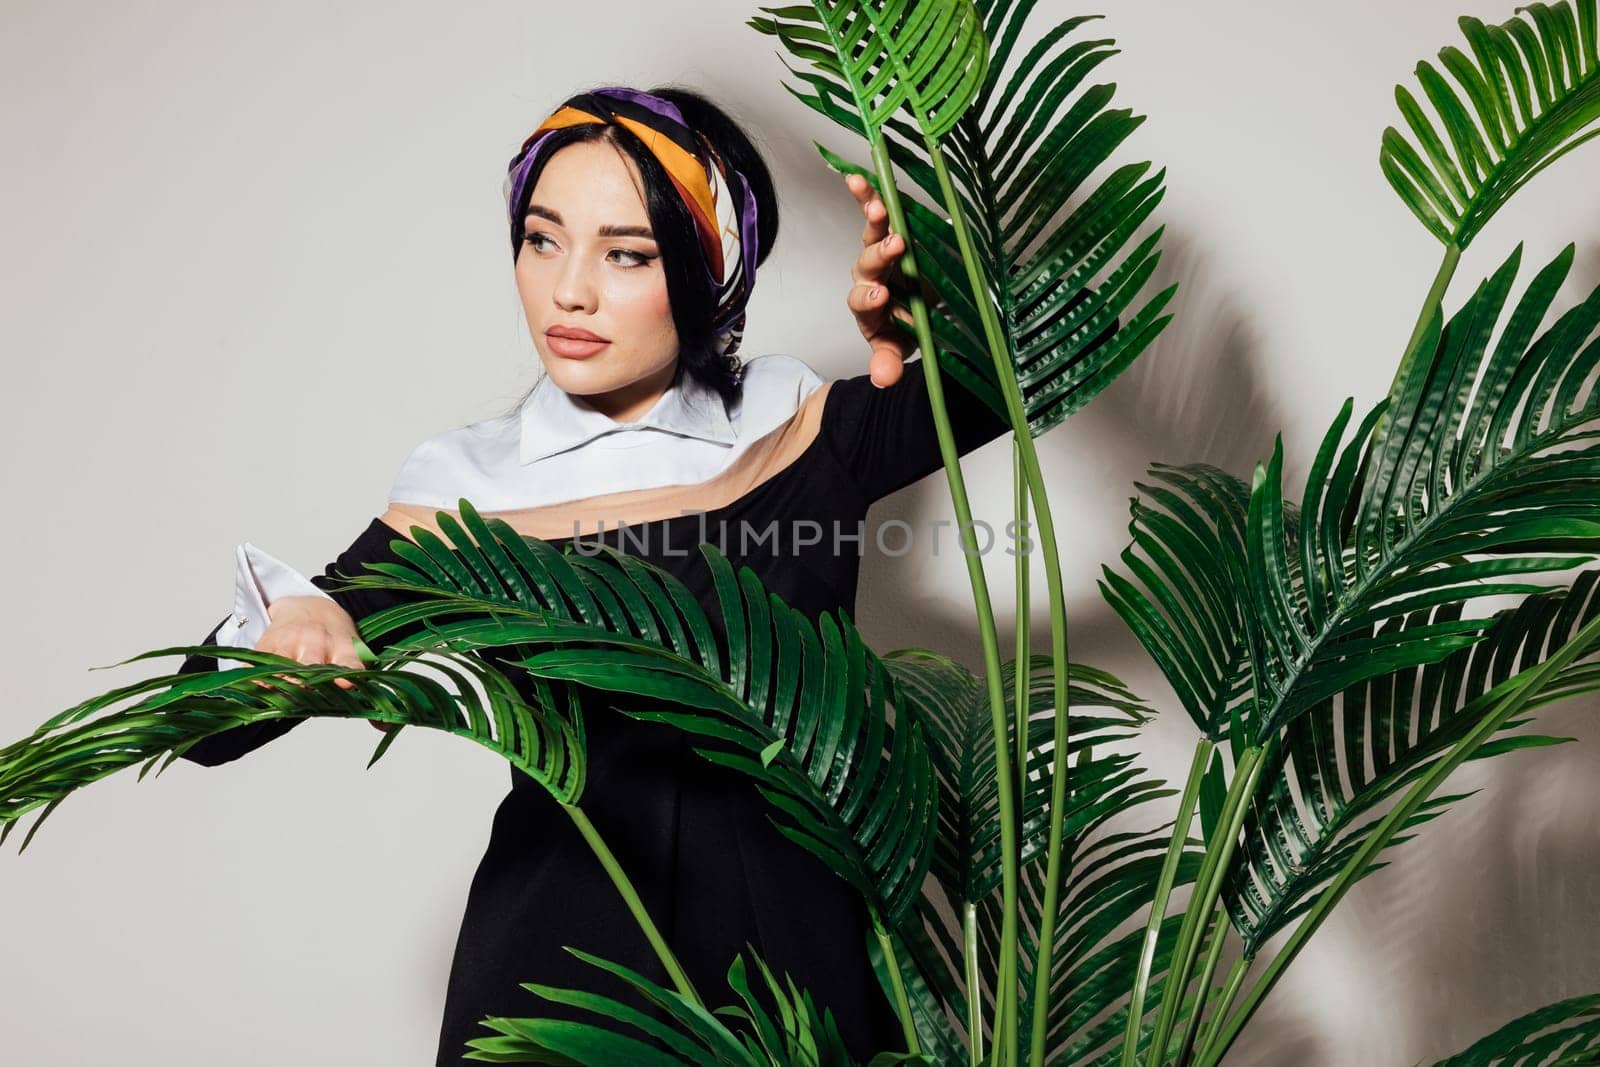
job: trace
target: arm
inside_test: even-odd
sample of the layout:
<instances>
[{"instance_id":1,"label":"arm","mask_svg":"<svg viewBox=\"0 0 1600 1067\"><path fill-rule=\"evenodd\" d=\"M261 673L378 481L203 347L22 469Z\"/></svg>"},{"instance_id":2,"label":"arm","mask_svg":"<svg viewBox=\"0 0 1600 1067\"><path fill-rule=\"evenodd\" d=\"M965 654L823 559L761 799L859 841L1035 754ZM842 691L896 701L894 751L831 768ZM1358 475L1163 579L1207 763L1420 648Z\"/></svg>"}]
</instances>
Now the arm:
<instances>
[{"instance_id":1,"label":"arm","mask_svg":"<svg viewBox=\"0 0 1600 1067\"><path fill-rule=\"evenodd\" d=\"M881 387L874 384L869 373L831 382L820 432L836 460L851 475L865 500L874 502L942 468L936 425L926 391L923 359L907 362L895 384ZM964 455L1009 431L1009 423L947 372L941 376L948 415L958 454Z\"/></svg>"},{"instance_id":2,"label":"arm","mask_svg":"<svg viewBox=\"0 0 1600 1067\"><path fill-rule=\"evenodd\" d=\"M208 643L254 649L258 644L274 616L268 609L291 597L319 598L331 607L335 604L329 595L293 568L248 542L236 547L233 613L221 623ZM245 665L241 660L220 659L217 669L228 669Z\"/></svg>"},{"instance_id":3,"label":"arm","mask_svg":"<svg viewBox=\"0 0 1600 1067\"><path fill-rule=\"evenodd\" d=\"M376 517L356 540L318 575L306 578L247 543L238 550L234 613L222 620L201 643L254 647L267 628L269 612L295 597L295 607L317 608L316 599L323 599L344 612L354 630L354 621L374 612L410 600L408 594L393 590L334 590L336 579L361 575L367 562L401 562L389 547L389 542L403 535ZM208 767L234 760L283 734L305 720L305 716L239 726L197 741L182 757ZM224 669L215 657L190 655L179 668L179 674ZM401 628L370 644L375 651L406 635L411 629ZM222 660L223 666L238 666L240 661Z\"/></svg>"}]
</instances>

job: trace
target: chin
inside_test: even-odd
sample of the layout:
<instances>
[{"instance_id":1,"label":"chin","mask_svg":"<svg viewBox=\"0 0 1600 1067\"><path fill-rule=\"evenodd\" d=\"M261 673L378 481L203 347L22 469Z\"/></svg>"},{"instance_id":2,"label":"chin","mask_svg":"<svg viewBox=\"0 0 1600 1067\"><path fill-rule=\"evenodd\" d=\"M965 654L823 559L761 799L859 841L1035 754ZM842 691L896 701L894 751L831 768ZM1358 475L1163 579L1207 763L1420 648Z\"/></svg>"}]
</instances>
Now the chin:
<instances>
[{"instance_id":1,"label":"chin","mask_svg":"<svg viewBox=\"0 0 1600 1067\"><path fill-rule=\"evenodd\" d=\"M601 357L579 360L556 356L545 361L545 370L550 379L565 392L575 395L587 395L606 392L617 387L616 376Z\"/></svg>"}]
</instances>

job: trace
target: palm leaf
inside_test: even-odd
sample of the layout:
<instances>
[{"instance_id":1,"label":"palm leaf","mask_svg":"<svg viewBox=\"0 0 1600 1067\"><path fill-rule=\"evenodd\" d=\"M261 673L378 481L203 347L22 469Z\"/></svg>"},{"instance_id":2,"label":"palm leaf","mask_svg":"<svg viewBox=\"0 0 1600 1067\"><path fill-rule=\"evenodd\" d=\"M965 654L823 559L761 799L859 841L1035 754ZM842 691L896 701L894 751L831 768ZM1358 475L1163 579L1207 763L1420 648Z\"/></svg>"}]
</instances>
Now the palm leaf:
<instances>
[{"instance_id":1,"label":"palm leaf","mask_svg":"<svg viewBox=\"0 0 1600 1067\"><path fill-rule=\"evenodd\" d=\"M1128 923L1147 919L1172 829L1170 822L1153 830L1116 835L1073 853L1075 877L1069 893L1064 894L1051 966L1050 995L1045 1047L1047 1062L1081 1064L1113 1059L1120 1054L1144 936L1142 927L1128 932ZM1025 873L1023 900L1027 919L1021 926L1019 958L1023 961L1024 985L1031 989L1039 949L1028 933L1038 928L1043 890L1042 870ZM1156 942L1145 1012L1150 1015L1160 1003L1183 916L1179 913L1164 917ZM1174 886L1192 884L1200 868L1202 842L1190 838L1178 865ZM1019 1029L1032 1026L1034 1001L1030 995L1022 1001ZM1141 1046L1152 1036L1153 1024L1141 1025ZM1187 1018L1188 1004L1179 1019Z\"/></svg>"},{"instance_id":2,"label":"palm leaf","mask_svg":"<svg viewBox=\"0 0 1600 1067\"><path fill-rule=\"evenodd\" d=\"M492 651L510 667L540 678L633 698L617 709L640 720L672 724L710 742L694 750L708 760L745 772L777 810L775 824L859 890L888 927L906 912L920 891L933 845L935 782L920 724L890 727L889 708L902 706L897 684L846 617L823 613L815 623L766 590L750 567L735 569L712 545L702 545L720 605L714 620L680 581L662 569L597 545L598 554L562 553L494 518L485 522L467 500L461 500L462 526L441 510L436 517L454 547L422 527L411 528L416 544L396 540L394 550L407 561L349 579L350 588L408 589L427 596L371 616L362 626L373 635L424 621L429 628L395 642L392 647ZM440 625L433 620L465 612L473 617ZM541 591L536 605L522 600L528 589Z\"/></svg>"},{"instance_id":3,"label":"palm leaf","mask_svg":"<svg viewBox=\"0 0 1600 1067\"><path fill-rule=\"evenodd\" d=\"M1199 731L1215 742L1228 737L1230 721L1250 717L1253 699L1249 642L1245 626L1244 563L1251 486L1229 473L1204 463L1179 466L1155 463L1149 474L1166 485L1134 484L1151 502L1132 497L1131 542L1120 557L1140 582L1134 583L1103 564L1099 589L1160 668ZM1288 536L1296 537L1299 529L1299 507L1286 501L1281 509Z\"/></svg>"},{"instance_id":4,"label":"palm leaf","mask_svg":"<svg viewBox=\"0 0 1600 1067\"><path fill-rule=\"evenodd\" d=\"M1161 832L1112 835L1103 846L1109 852L1153 852L1155 865L1139 864L1099 880L1097 891L1063 907L1077 920L1091 917L1098 921L1069 923L1073 935L1063 935L1060 943L1079 942L1078 953L1069 967L1058 950L1052 961L1053 974L1045 1063L1086 1066L1114 1064L1120 1057L1133 983L1142 946L1143 930L1108 937L1114 923L1145 914L1166 841ZM959 933L949 928L945 907L926 896L918 905L919 920L903 922L896 936L906 983L918 983L910 997L922 1047L934 1052L939 1063L957 1063L967 1058L960 1020L965 1019L966 993L959 977L962 971ZM1183 916L1176 913L1163 919L1157 941L1147 1014L1152 1014L1164 990L1168 969ZM1042 889L1039 876L1029 878L1030 922L1037 922ZM1191 882L1198 867L1198 853L1189 852L1181 866L1179 882ZM992 1008L993 959L985 966L981 1000ZM1193 1009L1197 992L1187 994L1177 1017L1182 1023ZM1140 1049L1146 1048L1154 1030L1153 1020L1140 1026ZM1021 1023L1031 1027L1032 999L1022 1005ZM886 985L882 956L874 960ZM1026 959L1037 960L1036 947L1029 945ZM1031 985L1031 968L1024 979ZM986 1028L985 1042L993 1041Z\"/></svg>"},{"instance_id":5,"label":"palm leaf","mask_svg":"<svg viewBox=\"0 0 1600 1067\"><path fill-rule=\"evenodd\" d=\"M935 912L927 894L917 903L915 913L903 920L898 928L888 932L920 1049L939 1064L958 1063L968 1059L969 1053L958 1019L964 1019L967 1006L965 990L956 976L962 969L958 954L953 964L940 956L940 950L930 939L926 915ZM872 931L867 937L869 957L881 987L888 993L892 991L891 962ZM943 917L934 913L933 921L943 924Z\"/></svg>"},{"instance_id":6,"label":"palm leaf","mask_svg":"<svg viewBox=\"0 0 1600 1067\"><path fill-rule=\"evenodd\" d=\"M1083 86L1091 71L1116 52L1110 40L1066 40L1087 18L1070 18L1045 32L1002 81L1002 72L1034 7L1032 0L987 0L976 5L987 39L997 43L972 105L958 116L940 145L972 235L985 285L995 296L1032 436L1042 434L1092 399L1145 350L1172 316L1159 314L1176 288L1171 286L1130 312L1159 260L1159 229L1122 254L1161 198L1163 172L1146 177L1149 163L1122 165L1090 189L1085 183L1143 121L1124 109L1109 109L1112 85ZM992 361L951 224L942 211L901 193L918 269L932 291L927 294L940 366L999 413L1005 412ZM806 105L857 135L880 127L892 161L937 206L944 200L930 157L926 130L864 109L850 70L824 49L801 50L809 8L766 9L774 18L752 20L750 26L777 37L813 69L791 72L811 86L811 93L784 86ZM817 145L828 164L841 173L859 173L878 188L877 174ZM1081 192L1081 203L1063 219L1055 220L1059 208Z\"/></svg>"},{"instance_id":7,"label":"palm leaf","mask_svg":"<svg viewBox=\"0 0 1600 1067\"><path fill-rule=\"evenodd\" d=\"M1426 351L1395 396L1375 407L1341 450L1352 407L1348 400L1315 455L1298 514L1282 493L1282 439L1252 485L1239 559L1239 528L1231 489L1188 489L1156 520L1136 524L1136 542L1147 562L1135 568L1148 594L1115 580L1101 588L1162 669L1197 722L1214 724L1222 712L1241 718L1258 742L1317 705L1366 682L1438 660L1481 639L1488 619L1441 618L1419 626L1384 626L1428 607L1498 595L1526 595L1550 588L1524 579L1584 564L1600 544L1600 524L1592 519L1600 481L1600 447L1590 426L1600 411L1600 394L1580 389L1600 359L1600 342L1584 343L1600 318L1600 288L1533 337L1573 261L1570 244L1537 274L1508 317L1492 351L1488 337L1501 316L1520 257L1520 246L1443 328L1435 314Z\"/></svg>"},{"instance_id":8,"label":"palm leaf","mask_svg":"<svg viewBox=\"0 0 1600 1067\"><path fill-rule=\"evenodd\" d=\"M794 55L807 60L847 91L860 121L875 129L884 126L904 107L931 137L943 137L968 107L985 77L989 53L976 8L967 0L816 0L812 4L760 9L774 18L753 18L748 24L764 33L776 35Z\"/></svg>"},{"instance_id":9,"label":"palm leaf","mask_svg":"<svg viewBox=\"0 0 1600 1067\"><path fill-rule=\"evenodd\" d=\"M676 991L650 981L636 971L577 949L568 949L574 956L621 978L667 1015L665 1022L602 995L522 981L522 988L547 1000L584 1009L612 1024L623 1024L643 1034L648 1041L595 1023L489 1016L482 1023L500 1036L472 1038L462 1059L509 1064L578 1064L593 1067L634 1064L646 1067L716 1064L728 1067L850 1067L857 1062L846 1047L831 1012L819 1008L787 973L780 980L750 946L746 949L762 980L753 990L742 954L728 969L728 984L739 996L739 1003L708 1011ZM873 1057L868 1067L891 1067L895 1064L931 1064L929 1057L886 1051Z\"/></svg>"},{"instance_id":10,"label":"palm leaf","mask_svg":"<svg viewBox=\"0 0 1600 1067\"><path fill-rule=\"evenodd\" d=\"M1592 994L1570 998L1541 1008L1514 1019L1460 1053L1439 1061L1434 1067L1483 1067L1511 1063L1526 1067L1584 1067L1600 1061L1600 995Z\"/></svg>"},{"instance_id":11,"label":"palm leaf","mask_svg":"<svg viewBox=\"0 0 1600 1067\"><path fill-rule=\"evenodd\" d=\"M1070 793L1063 817L1063 847L1072 859L1073 883L1059 888L1047 1040L1047 1062L1072 1062L1121 1040L1143 932L1123 933L1125 922L1148 912L1167 843L1167 831L1110 834L1091 842L1110 817L1174 793L1136 767L1131 756L1109 751L1116 743L1137 740L1136 729L1150 719L1150 711L1110 674L1073 664L1069 690ZM926 894L897 932L906 950L902 971L923 992L912 1000L925 1048L960 1049L969 1007L962 932L947 917L972 913L983 1018L991 1017L999 963L1003 910L993 742L982 681L957 662L927 650L911 649L884 658L926 728L940 789L939 835L931 868L941 895ZM1046 887L1046 857L1055 711L1052 657L1036 654L1028 670L1028 773L1019 811L1020 886L1019 967L1023 989L1031 995ZM1155 972L1164 975L1179 916L1165 925ZM1187 851L1180 862L1177 885L1191 882L1198 869L1199 852ZM1008 661L1001 672L1008 707L1015 703L1016 663ZM1032 995L1023 996L1018 1028L1031 1028ZM1105 1023L1107 1011L1120 1012L1116 1024Z\"/></svg>"},{"instance_id":12,"label":"palm leaf","mask_svg":"<svg viewBox=\"0 0 1600 1067\"><path fill-rule=\"evenodd\" d=\"M1592 518L1598 477L1595 390L1582 390L1600 360L1600 342L1586 342L1600 318L1600 289L1534 337L1571 265L1570 245L1538 273L1508 316L1505 311L1520 247L1445 326L1436 311L1419 360L1341 449L1352 408L1347 401L1312 462L1300 508L1282 496L1282 441L1250 487L1208 468L1158 468L1163 487L1149 491L1160 508L1134 505L1134 544L1124 555L1134 579L1108 574L1102 590L1167 676L1191 716L1212 737L1280 738L1226 876L1222 896L1250 954L1312 907L1326 887L1370 841L1378 805L1431 769L1476 727L1514 673L1550 656L1577 619L1591 614L1592 577L1581 578L1570 594L1523 580L1546 571L1563 571L1591 559L1600 527ZM1463 796L1436 796L1410 814L1390 848ZM1485 596L1517 596L1521 606L1487 618L1464 618L1464 605ZM1593 665L1564 671L1547 698L1594 688ZM1475 759L1556 739L1513 734L1484 745ZM1217 828L1203 816L1208 840Z\"/></svg>"},{"instance_id":13,"label":"palm leaf","mask_svg":"<svg viewBox=\"0 0 1600 1067\"><path fill-rule=\"evenodd\" d=\"M1540 171L1600 132L1590 128L1600 116L1600 60L1597 56L1596 0L1576 0L1576 8L1564 1L1519 6L1513 19L1490 25L1467 15L1457 20L1472 54L1450 45L1438 52L1440 64L1456 81L1455 87L1428 61L1419 62L1415 71L1421 88L1438 117L1437 125L1409 89L1397 84L1394 95L1411 135L1409 139L1391 126L1384 130L1379 158L1382 171L1411 212L1443 243L1464 249L1506 201Z\"/></svg>"},{"instance_id":14,"label":"palm leaf","mask_svg":"<svg viewBox=\"0 0 1600 1067\"><path fill-rule=\"evenodd\" d=\"M305 716L360 718L425 726L471 739L502 756L538 782L562 803L575 804L582 795L586 768L582 714L568 689L539 682L537 703L529 704L502 674L466 656L441 655L427 664L445 676L445 683L404 668L418 655L386 648L375 670L306 665L287 658L250 649L202 645L156 649L122 662L174 655L224 655L251 665L226 670L155 676L89 699L51 718L28 736L0 750L0 842L4 841L25 812L46 805L23 841L24 850L41 823L70 792L140 762L140 780L159 762L158 775L196 741L244 724ZM378 756L393 739L392 733L379 745Z\"/></svg>"},{"instance_id":15,"label":"palm leaf","mask_svg":"<svg viewBox=\"0 0 1600 1067\"><path fill-rule=\"evenodd\" d=\"M723 1065L727 1067L848 1067L857 1063L847 1049L831 1013L817 1008L808 992L800 989L786 973L779 979L748 945L747 953L757 966L763 998L751 986L743 956L735 959L726 977L740 1002L709 1011L674 990L664 988L628 968L570 947L566 951L603 970L622 978L668 1015L663 1022L606 996L524 982L520 986L549 1001L582 1008L611 1024L528 1018L488 1017L481 1023L501 1036L473 1038L463 1058L477 1061L559 1063L606 1067L621 1063L652 1067ZM886 1051L873 1056L868 1067L933 1063L925 1056ZM615 1024L635 1028L649 1040L635 1038Z\"/></svg>"},{"instance_id":16,"label":"palm leaf","mask_svg":"<svg viewBox=\"0 0 1600 1067\"><path fill-rule=\"evenodd\" d=\"M883 657L924 728L939 789L939 832L930 869L953 900L977 902L989 898L1001 885L999 802L988 704L981 679L954 659L928 649L901 649ZM1069 686L1070 703L1069 758L1076 760L1074 784L1091 801L1068 811L1068 832L1080 832L1099 822L1107 809L1138 802L1143 797L1138 770L1130 770L1131 757L1108 754L1105 746L1138 738L1133 729L1148 721L1152 713L1111 675L1084 665L1073 665ZM1048 834L1049 784L1039 785L1050 769L1049 743L1054 735L1053 669L1050 655L1034 654L1028 671L1029 787L1018 821L1021 862L1028 865L1043 855ZM1001 668L1008 707L1015 700L1016 662L1008 660Z\"/></svg>"},{"instance_id":17,"label":"palm leaf","mask_svg":"<svg viewBox=\"0 0 1600 1067\"><path fill-rule=\"evenodd\" d=\"M1565 644L1575 630L1600 612L1600 570L1582 572L1571 588L1532 596L1494 615L1482 641L1438 661L1365 682L1303 715L1287 727L1277 763L1262 770L1272 789L1253 806L1224 889L1234 921L1251 953L1313 904L1318 890L1337 874L1374 826L1378 807L1442 759L1514 683L1514 679ZM1600 687L1600 675L1592 662L1580 662L1561 672L1531 707ZM1525 734L1501 737L1475 751L1473 760L1572 739ZM1388 629L1421 628L1460 616L1460 604L1445 604L1385 624ZM1402 830L1430 820L1468 794L1433 797ZM1506 721L1501 732L1528 723L1527 717ZM1411 838L1402 834L1389 843L1391 848ZM1387 864L1374 863L1363 874L1370 874Z\"/></svg>"},{"instance_id":18,"label":"palm leaf","mask_svg":"<svg viewBox=\"0 0 1600 1067\"><path fill-rule=\"evenodd\" d=\"M1419 360L1386 409L1385 425L1369 440L1361 474L1347 494L1340 472L1324 485L1308 480L1302 511L1302 545L1289 544L1280 520L1281 438L1253 501L1248 570L1254 611L1247 614L1262 706L1255 725L1260 739L1319 701L1363 681L1443 657L1481 637L1482 620L1446 620L1424 628L1379 632L1380 623L1435 604L1460 603L1491 595L1523 595L1547 588L1519 579L1582 564L1600 544L1600 525L1591 518L1600 471L1600 448L1588 426L1600 411L1600 395L1579 396L1582 384L1600 358L1600 343L1584 343L1600 319L1600 287L1528 344L1573 262L1570 244L1537 274L1510 315L1492 352L1488 344L1520 262L1520 245L1441 331L1436 313L1429 328L1431 360ZM1319 454L1319 474L1348 417L1348 403ZM1585 555L1551 556L1562 549Z\"/></svg>"},{"instance_id":19,"label":"palm leaf","mask_svg":"<svg viewBox=\"0 0 1600 1067\"><path fill-rule=\"evenodd\" d=\"M581 687L642 698L646 706L621 709L637 718L672 723L715 743L695 750L713 761L747 772L778 810L775 823L858 889L890 924L904 914L918 894L931 852L936 785L919 724L892 729L887 712L901 701L895 683L846 617L810 621L764 589L749 567L736 572L715 549L704 545L722 610L715 622L683 584L666 571L605 548L605 560L524 537L500 519L486 520L463 498L459 521L443 510L434 517L452 543L419 526L390 545L402 562L373 564L341 586L406 591L407 601L359 620L369 641L402 629L409 633L377 657L385 664L443 651L459 670L494 682L484 706L403 671L369 672L309 666L251 650L190 645L143 654L220 653L262 666L151 679L97 698L52 719L33 736L0 751L5 823L35 806L57 803L68 791L122 767L250 721L317 714L377 718L449 729L487 744L569 801L582 786L581 724L575 712L590 696ZM153 697L102 722L49 736L55 727L148 691ZM528 675L541 706L522 703L507 675ZM306 684L269 689L252 684L280 673Z\"/></svg>"}]
</instances>

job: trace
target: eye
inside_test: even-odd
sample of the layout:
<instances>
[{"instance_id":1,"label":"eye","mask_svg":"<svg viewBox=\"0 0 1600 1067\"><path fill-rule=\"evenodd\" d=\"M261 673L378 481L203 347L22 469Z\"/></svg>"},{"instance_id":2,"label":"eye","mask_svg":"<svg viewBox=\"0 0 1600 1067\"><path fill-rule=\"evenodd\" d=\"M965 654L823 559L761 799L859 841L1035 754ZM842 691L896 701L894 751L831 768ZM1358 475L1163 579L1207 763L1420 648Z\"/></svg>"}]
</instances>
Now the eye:
<instances>
[{"instance_id":1,"label":"eye","mask_svg":"<svg viewBox=\"0 0 1600 1067\"><path fill-rule=\"evenodd\" d=\"M633 258L634 262L626 265L630 267L642 267L647 265L656 257L649 255L626 249L617 248L612 250L613 253Z\"/></svg>"},{"instance_id":2,"label":"eye","mask_svg":"<svg viewBox=\"0 0 1600 1067\"><path fill-rule=\"evenodd\" d=\"M620 264L629 269L637 268L646 266L657 257L653 255L622 248L612 248L608 254L629 257L631 261ZM528 231L521 236L523 242L534 246L536 252L543 250L539 243L552 241L549 235L541 231Z\"/></svg>"}]
</instances>

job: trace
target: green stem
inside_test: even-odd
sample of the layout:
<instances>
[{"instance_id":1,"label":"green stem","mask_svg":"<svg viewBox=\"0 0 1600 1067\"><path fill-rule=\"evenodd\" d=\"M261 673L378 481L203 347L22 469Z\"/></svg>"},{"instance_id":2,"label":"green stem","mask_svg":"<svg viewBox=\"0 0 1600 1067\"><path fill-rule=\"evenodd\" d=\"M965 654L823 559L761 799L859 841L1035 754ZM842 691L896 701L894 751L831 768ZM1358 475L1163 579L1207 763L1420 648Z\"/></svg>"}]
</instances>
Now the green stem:
<instances>
[{"instance_id":1,"label":"green stem","mask_svg":"<svg viewBox=\"0 0 1600 1067\"><path fill-rule=\"evenodd\" d=\"M1433 763L1395 807L1381 820L1328 886L1243 1001L1241 1007L1215 1034L1197 1061L1198 1067L1213 1067L1230 1048L1237 1035L1282 974L1350 888L1429 796L1509 719L1518 714L1559 671L1583 652L1600 634L1600 617L1594 618L1550 658L1499 685L1479 699L1486 702L1500 692L1499 702L1443 757Z\"/></svg>"},{"instance_id":2,"label":"green stem","mask_svg":"<svg viewBox=\"0 0 1600 1067\"><path fill-rule=\"evenodd\" d=\"M1026 812L1030 729L1029 714L1030 710L1031 640L1029 611L1029 562L1027 553L1018 553L1016 557L1015 607L1016 649L1014 664L1014 731L1016 751L1016 792L1014 800L1020 812ZM1020 531L1028 513L1028 496L1019 435L1013 433L1012 461L1014 488L1014 518ZM1007 987L1011 992L1007 1002L1006 1025L1006 1048L1015 1048L1018 1008L1015 975ZM1021 857L1019 840L1017 862L1020 870Z\"/></svg>"},{"instance_id":3,"label":"green stem","mask_svg":"<svg viewBox=\"0 0 1600 1067\"><path fill-rule=\"evenodd\" d=\"M630 911L669 974L677 991L698 1006L704 1007L703 1002L652 920L629 879L585 813L578 806L561 804L592 849L626 903Z\"/></svg>"},{"instance_id":4,"label":"green stem","mask_svg":"<svg viewBox=\"0 0 1600 1067\"><path fill-rule=\"evenodd\" d=\"M1244 954L1232 966L1224 988L1222 996L1215 1008L1213 1016L1207 1025L1204 1036L1200 1041L1198 1047L1202 1051L1210 1047L1227 1013L1231 1009L1254 957Z\"/></svg>"},{"instance_id":5,"label":"green stem","mask_svg":"<svg viewBox=\"0 0 1600 1067\"><path fill-rule=\"evenodd\" d=\"M1029 552L1017 552L1015 568L1016 601L1015 618L1014 697L1014 727L1019 795L1025 795L1029 752L1030 722L1031 654ZM1021 463L1021 449L1017 437L1013 435L1012 463L1014 496L1014 529L1024 531L1029 509L1026 480Z\"/></svg>"},{"instance_id":6,"label":"green stem","mask_svg":"<svg viewBox=\"0 0 1600 1067\"><path fill-rule=\"evenodd\" d=\"M1147 1067L1158 1067L1165 1062L1170 1035L1189 982L1198 948L1198 936L1218 897L1262 768L1269 760L1279 740L1275 735L1264 748L1249 747L1240 755L1212 838L1208 843L1193 895L1186 908L1164 988L1160 1013L1146 1059Z\"/></svg>"},{"instance_id":7,"label":"green stem","mask_svg":"<svg viewBox=\"0 0 1600 1067\"><path fill-rule=\"evenodd\" d=\"M969 500L948 416L927 307L922 295L910 231L901 203L887 146L880 131L869 130L873 162L893 232L901 233L907 247L900 261L902 273L911 284L909 304L918 341L924 354L924 379L933 413L937 437L956 515L978 619L987 693L996 748L996 784L1000 805L1004 912L1000 977L996 992L996 1010L1002 1012L1008 982L1014 985L1017 899L1016 818L1012 802L1011 764L1007 742L1007 718L997 631L986 579L977 547ZM996 1035L1002 1031L997 1017ZM996 1041L998 1051L1005 1043Z\"/></svg>"},{"instance_id":8,"label":"green stem","mask_svg":"<svg viewBox=\"0 0 1600 1067\"><path fill-rule=\"evenodd\" d=\"M874 930L884 955L889 973L897 1011L899 1015L908 1053L920 1054L921 1050L917 1037L910 1004L905 989L899 960L890 933L875 916L873 924Z\"/></svg>"},{"instance_id":9,"label":"green stem","mask_svg":"<svg viewBox=\"0 0 1600 1067\"><path fill-rule=\"evenodd\" d=\"M976 925L976 904L970 900L963 903L963 945L967 999L967 1029L969 1037L969 1064L975 1067L983 1060L983 1050L981 988L977 954L978 936Z\"/></svg>"},{"instance_id":10,"label":"green stem","mask_svg":"<svg viewBox=\"0 0 1600 1067\"><path fill-rule=\"evenodd\" d=\"M1180 1048L1178 1067L1186 1067L1193 1056L1196 1038L1203 1013L1211 992L1211 985L1220 957L1220 949L1226 938L1228 927L1224 903L1219 899L1213 914L1209 933L1210 941L1198 984L1198 989L1194 1005L1186 1025Z\"/></svg>"},{"instance_id":11,"label":"green stem","mask_svg":"<svg viewBox=\"0 0 1600 1067\"><path fill-rule=\"evenodd\" d=\"M1418 351L1434 311L1441 306L1443 297L1453 276L1462 251L1458 244L1446 244L1444 257L1432 283L1400 361L1390 387L1389 395L1391 406L1412 371L1412 363L1419 355ZM1372 439L1379 440L1387 423L1389 411L1385 410L1374 427Z\"/></svg>"},{"instance_id":12,"label":"green stem","mask_svg":"<svg viewBox=\"0 0 1600 1067\"><path fill-rule=\"evenodd\" d=\"M1160 930L1165 919L1169 899L1195 810L1201 785L1215 746L1209 738L1201 738L1196 746L1164 862L1156 885L1135 974L1121 1059L1121 1067L1136 1067L1139 1035L1145 1012L1145 1003Z\"/></svg>"},{"instance_id":13,"label":"green stem","mask_svg":"<svg viewBox=\"0 0 1600 1067\"><path fill-rule=\"evenodd\" d=\"M960 200L952 184L939 141L930 137L925 142L950 219L983 328L1037 518L1050 606L1055 734L1053 738L1051 811L1044 897L1037 940L1039 956L1034 969L1030 1065L1042 1067L1049 1010L1051 966L1059 889L1068 872L1063 870L1062 836L1067 790L1070 703L1067 623L1063 583L1052 511L1008 346L987 283L979 271L979 257L966 224ZM1011 845L1006 845L1009 877L1003 933L1003 954L1011 964L1005 973L1015 976L1016 866ZM1007 1040L1010 1062L1016 1062L1015 1003L1005 1015L1009 1023ZM1010 1002L1015 1000L1015 989L1006 989Z\"/></svg>"}]
</instances>

